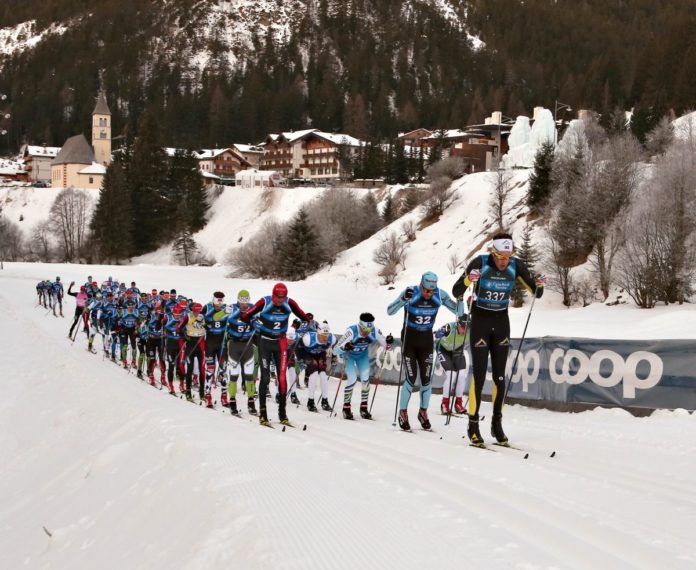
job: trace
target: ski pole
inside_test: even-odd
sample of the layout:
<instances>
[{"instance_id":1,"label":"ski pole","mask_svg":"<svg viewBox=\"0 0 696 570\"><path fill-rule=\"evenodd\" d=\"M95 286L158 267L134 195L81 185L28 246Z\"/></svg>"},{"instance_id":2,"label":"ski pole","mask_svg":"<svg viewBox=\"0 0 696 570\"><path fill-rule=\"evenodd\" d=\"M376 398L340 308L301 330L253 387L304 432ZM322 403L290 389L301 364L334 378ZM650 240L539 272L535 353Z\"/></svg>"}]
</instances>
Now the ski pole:
<instances>
[{"instance_id":1,"label":"ski pole","mask_svg":"<svg viewBox=\"0 0 696 570\"><path fill-rule=\"evenodd\" d=\"M529 311L527 317L523 333L511 370L510 375L506 382L502 403L505 403L506 398L517 363L521 350L526 334L527 329L534 306L536 299L536 291L535 291Z\"/></svg>"},{"instance_id":2,"label":"ski pole","mask_svg":"<svg viewBox=\"0 0 696 570\"><path fill-rule=\"evenodd\" d=\"M350 351L348 351L345 356L344 365L343 370L339 378L339 382L337 386L335 397L333 403L329 417L329 418L333 417L334 413L335 406L340 389L341 384L345 375L347 368L347 361L350 356Z\"/></svg>"},{"instance_id":3,"label":"ski pole","mask_svg":"<svg viewBox=\"0 0 696 570\"><path fill-rule=\"evenodd\" d=\"M378 388L381 382L381 377L386 360L387 354L387 350L385 349L384 357L377 376L375 379L375 387L369 409L368 411L371 413L372 406L373 406Z\"/></svg>"},{"instance_id":4,"label":"ski pole","mask_svg":"<svg viewBox=\"0 0 696 570\"><path fill-rule=\"evenodd\" d=\"M396 426L396 421L398 412L398 408L400 391L402 380L402 374L404 363L404 351L407 335L408 328L407 323L408 313L405 307L404 312L403 335L401 349L401 361L399 371L399 375L396 399L395 406L394 418L392 426Z\"/></svg>"}]
</instances>

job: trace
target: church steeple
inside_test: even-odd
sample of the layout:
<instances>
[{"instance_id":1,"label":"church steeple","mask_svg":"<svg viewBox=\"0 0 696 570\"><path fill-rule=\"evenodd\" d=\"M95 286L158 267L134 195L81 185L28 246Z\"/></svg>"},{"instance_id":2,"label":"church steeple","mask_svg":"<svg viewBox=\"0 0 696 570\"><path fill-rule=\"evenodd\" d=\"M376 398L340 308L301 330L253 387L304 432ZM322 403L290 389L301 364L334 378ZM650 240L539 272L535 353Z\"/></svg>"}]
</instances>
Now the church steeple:
<instances>
[{"instance_id":1,"label":"church steeple","mask_svg":"<svg viewBox=\"0 0 696 570\"><path fill-rule=\"evenodd\" d=\"M104 92L100 91L98 95L93 113L92 134L92 145L94 149L95 159L96 162L105 166L109 165L111 161L111 113L106 100Z\"/></svg>"}]
</instances>

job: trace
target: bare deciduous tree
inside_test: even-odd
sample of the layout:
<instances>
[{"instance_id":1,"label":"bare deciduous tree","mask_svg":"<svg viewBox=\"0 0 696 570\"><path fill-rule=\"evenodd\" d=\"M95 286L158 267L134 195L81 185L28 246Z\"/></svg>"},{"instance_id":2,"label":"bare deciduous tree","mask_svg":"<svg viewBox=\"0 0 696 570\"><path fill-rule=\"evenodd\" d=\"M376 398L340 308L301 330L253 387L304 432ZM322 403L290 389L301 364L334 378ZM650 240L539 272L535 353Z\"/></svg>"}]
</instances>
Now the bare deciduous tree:
<instances>
[{"instance_id":1,"label":"bare deciduous tree","mask_svg":"<svg viewBox=\"0 0 696 570\"><path fill-rule=\"evenodd\" d=\"M499 166L495 171L494 175L495 177L493 182L494 186L489 205L489 213L493 217L497 231L503 231L505 228L504 217L506 205L509 199L512 188L512 176L510 172L504 169Z\"/></svg>"},{"instance_id":2,"label":"bare deciduous tree","mask_svg":"<svg viewBox=\"0 0 696 570\"><path fill-rule=\"evenodd\" d=\"M31 252L40 262L49 262L51 259L51 242L50 238L51 234L51 227L49 221L45 220L35 226L31 236L30 243Z\"/></svg>"},{"instance_id":3,"label":"bare deciduous tree","mask_svg":"<svg viewBox=\"0 0 696 570\"><path fill-rule=\"evenodd\" d=\"M21 261L24 251L24 242L20 228L17 224L0 215L0 259L12 261Z\"/></svg>"},{"instance_id":4,"label":"bare deciduous tree","mask_svg":"<svg viewBox=\"0 0 696 570\"><path fill-rule=\"evenodd\" d=\"M422 205L425 220L436 220L443 215L444 211L452 204L456 197L454 190L451 188L452 180L446 176L442 176L432 181L428 190L427 197Z\"/></svg>"},{"instance_id":5,"label":"bare deciduous tree","mask_svg":"<svg viewBox=\"0 0 696 570\"><path fill-rule=\"evenodd\" d=\"M383 279L383 284L388 284L393 283L398 274L399 268L405 269L405 245L395 232L390 232L382 241L380 245L373 253L373 260L382 267L378 275Z\"/></svg>"},{"instance_id":6,"label":"bare deciduous tree","mask_svg":"<svg viewBox=\"0 0 696 570\"><path fill-rule=\"evenodd\" d=\"M275 220L266 220L258 232L244 245L232 251L229 255L228 262L233 268L230 276L237 277L248 276L262 278L272 278L279 274L280 268L277 252L284 232L284 227Z\"/></svg>"},{"instance_id":7,"label":"bare deciduous tree","mask_svg":"<svg viewBox=\"0 0 696 570\"><path fill-rule=\"evenodd\" d=\"M548 238L546 256L546 265L550 270L549 288L562 294L563 298L563 304L569 308L572 304L572 294L574 281L572 273L572 267L566 264L563 253L558 243L552 233L548 231L547 236Z\"/></svg>"},{"instance_id":8,"label":"bare deciduous tree","mask_svg":"<svg viewBox=\"0 0 696 570\"><path fill-rule=\"evenodd\" d=\"M401 224L401 229L406 239L410 242L415 241L416 237L416 223L412 220L406 220Z\"/></svg>"},{"instance_id":9,"label":"bare deciduous tree","mask_svg":"<svg viewBox=\"0 0 696 570\"><path fill-rule=\"evenodd\" d=\"M74 261L78 255L86 237L88 226L88 219L90 200L86 194L73 188L67 188L61 192L52 205L49 216L51 228L59 243L61 258L67 261Z\"/></svg>"}]
</instances>

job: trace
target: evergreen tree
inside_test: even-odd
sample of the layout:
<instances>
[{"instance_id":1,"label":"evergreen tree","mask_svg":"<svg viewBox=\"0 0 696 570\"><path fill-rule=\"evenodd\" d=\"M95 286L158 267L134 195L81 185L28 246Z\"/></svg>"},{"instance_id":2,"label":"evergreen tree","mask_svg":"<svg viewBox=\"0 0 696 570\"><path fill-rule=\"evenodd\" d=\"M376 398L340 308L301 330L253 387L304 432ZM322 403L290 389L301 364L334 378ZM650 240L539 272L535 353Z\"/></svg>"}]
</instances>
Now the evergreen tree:
<instances>
[{"instance_id":1,"label":"evergreen tree","mask_svg":"<svg viewBox=\"0 0 696 570\"><path fill-rule=\"evenodd\" d=\"M131 193L133 209L133 239L134 253L139 254L151 251L161 244L166 233L167 226L171 221L166 202L163 196L166 192L168 169L168 160L160 141L159 127L155 110L151 109L144 116L138 132L128 173L128 183Z\"/></svg>"},{"instance_id":2,"label":"evergreen tree","mask_svg":"<svg viewBox=\"0 0 696 570\"><path fill-rule=\"evenodd\" d=\"M532 212L538 212L545 206L550 196L552 189L551 175L552 171L554 154L554 144L546 142L540 147L536 155L532 174L529 179L529 188L527 198L527 204Z\"/></svg>"},{"instance_id":3,"label":"evergreen tree","mask_svg":"<svg viewBox=\"0 0 696 570\"><path fill-rule=\"evenodd\" d=\"M107 169L99 196L95 211L90 223L90 230L98 245L100 256L103 260L111 262L118 261L131 255L133 246L132 241L133 229L132 220L131 197L127 184L126 177L123 167L119 162L113 162Z\"/></svg>"},{"instance_id":4,"label":"evergreen tree","mask_svg":"<svg viewBox=\"0 0 696 570\"><path fill-rule=\"evenodd\" d=\"M534 267L540 259L540 255L532 241L530 224L526 224L522 234L522 239L520 245L517 249L516 257L525 263L531 274L534 275ZM518 282L512 293L513 307L522 307L527 292L526 288Z\"/></svg>"},{"instance_id":5,"label":"evergreen tree","mask_svg":"<svg viewBox=\"0 0 696 570\"><path fill-rule=\"evenodd\" d=\"M191 233L186 224L182 224L180 229L177 233L172 245L172 249L174 253L175 258L179 264L187 266L195 262L195 258L198 251L197 245L191 234Z\"/></svg>"},{"instance_id":6,"label":"evergreen tree","mask_svg":"<svg viewBox=\"0 0 696 570\"><path fill-rule=\"evenodd\" d=\"M316 231L309 218L305 209L301 208L297 213L290 224L280 251L282 257L281 270L283 279L300 280L304 279L321 264L321 250Z\"/></svg>"},{"instance_id":7,"label":"evergreen tree","mask_svg":"<svg viewBox=\"0 0 696 570\"><path fill-rule=\"evenodd\" d=\"M388 194L385 201L381 214L382 219L385 225L392 223L397 218L397 214L395 206L391 194Z\"/></svg>"}]
</instances>

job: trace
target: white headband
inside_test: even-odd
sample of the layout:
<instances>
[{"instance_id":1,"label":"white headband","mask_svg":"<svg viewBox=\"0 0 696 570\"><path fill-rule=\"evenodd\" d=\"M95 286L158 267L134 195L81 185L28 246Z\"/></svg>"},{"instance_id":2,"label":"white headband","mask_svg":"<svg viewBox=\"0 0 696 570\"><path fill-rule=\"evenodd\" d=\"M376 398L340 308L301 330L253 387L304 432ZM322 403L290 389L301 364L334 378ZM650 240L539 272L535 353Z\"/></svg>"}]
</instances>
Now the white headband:
<instances>
[{"instance_id":1,"label":"white headband","mask_svg":"<svg viewBox=\"0 0 696 570\"><path fill-rule=\"evenodd\" d=\"M496 251L503 253L513 253L513 243L512 239L506 238L502 238L504 239L499 239L493 240L493 246Z\"/></svg>"}]
</instances>

